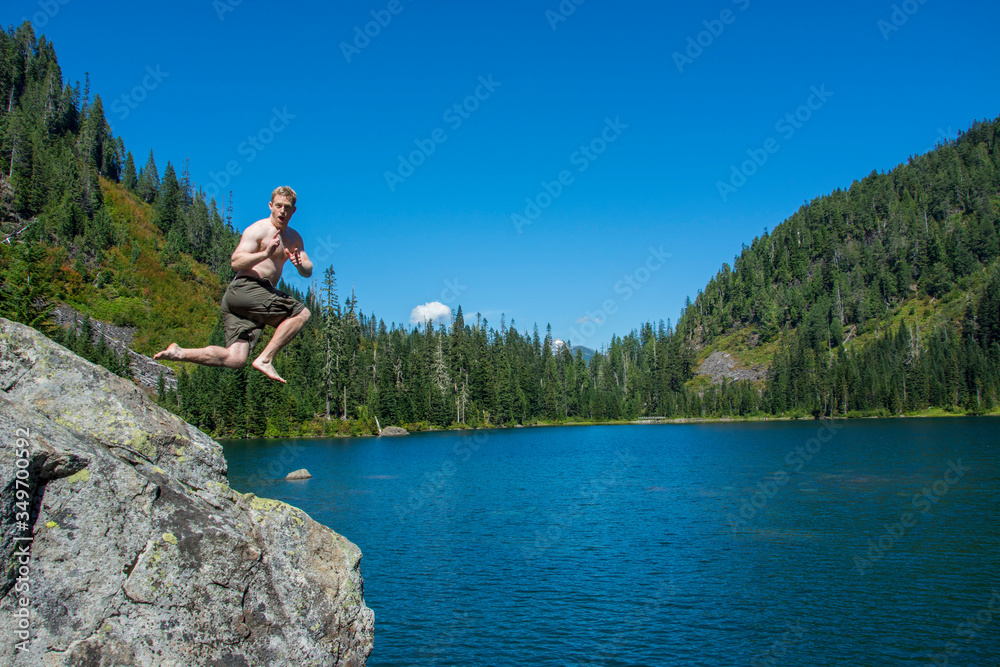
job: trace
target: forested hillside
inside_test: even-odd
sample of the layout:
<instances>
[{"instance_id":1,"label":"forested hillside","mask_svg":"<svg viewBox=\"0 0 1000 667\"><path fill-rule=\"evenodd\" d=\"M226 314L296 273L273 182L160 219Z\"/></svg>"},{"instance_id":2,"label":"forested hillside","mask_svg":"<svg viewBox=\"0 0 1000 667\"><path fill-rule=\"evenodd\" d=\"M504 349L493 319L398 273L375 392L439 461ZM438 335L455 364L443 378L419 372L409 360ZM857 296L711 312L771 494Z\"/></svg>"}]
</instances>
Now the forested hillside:
<instances>
[{"instance_id":1,"label":"forested hillside","mask_svg":"<svg viewBox=\"0 0 1000 667\"><path fill-rule=\"evenodd\" d=\"M792 409L827 414L874 411L891 414L935 406L983 411L997 406L1000 327L997 297L1000 211L1000 153L996 148L1000 120L976 123L955 141L912 159L886 174L873 173L849 187L815 199L773 230L747 245L730 268L727 263L683 314L682 325L695 346L708 343L739 330L753 336L758 346L776 341L761 407L776 415Z\"/></svg>"},{"instance_id":2,"label":"forested hillside","mask_svg":"<svg viewBox=\"0 0 1000 667\"><path fill-rule=\"evenodd\" d=\"M675 328L661 319L616 337L588 362L537 329L465 315L459 306L450 325L407 327L364 314L355 293L342 300L332 266L301 297L314 316L275 363L288 385L275 384L253 369L228 370L178 365L178 389L159 388L159 400L216 437L372 432L378 423L416 426L483 425L670 417L891 415L937 408L954 412L990 412L1000 406L1000 247L1000 157L996 148L1000 119L976 124L948 145L810 202L772 230L755 239L686 306ZM211 199L169 162L160 173L151 150L141 169L105 120L100 96L90 97L87 85L63 83L53 47L26 25L0 33L0 207L4 243L0 244L0 315L36 326L127 376L120 359L90 346L86 336L54 330L47 313L62 301L93 317L137 328L134 348L149 355L174 340L187 347L222 342L218 302L232 273L228 262L238 235ZM714 350L728 351L745 364L767 366L766 380L714 384L693 375L698 362Z\"/></svg>"},{"instance_id":3,"label":"forested hillside","mask_svg":"<svg viewBox=\"0 0 1000 667\"><path fill-rule=\"evenodd\" d=\"M87 84L64 84L53 46L42 37L36 40L29 23L0 33L0 166L0 271L3 281L0 315L24 322L60 338L47 317L56 302L65 302L98 319L138 328L136 346L148 350L183 329L206 338L212 328L218 308L213 304L231 275L228 259L238 236L222 219L214 201L209 202L168 162L161 178L152 151L138 173L131 153L112 135L99 94L91 100ZM101 360L127 376L127 366L109 358L106 350L91 349L86 337L71 337L67 343L89 358Z\"/></svg>"}]
</instances>

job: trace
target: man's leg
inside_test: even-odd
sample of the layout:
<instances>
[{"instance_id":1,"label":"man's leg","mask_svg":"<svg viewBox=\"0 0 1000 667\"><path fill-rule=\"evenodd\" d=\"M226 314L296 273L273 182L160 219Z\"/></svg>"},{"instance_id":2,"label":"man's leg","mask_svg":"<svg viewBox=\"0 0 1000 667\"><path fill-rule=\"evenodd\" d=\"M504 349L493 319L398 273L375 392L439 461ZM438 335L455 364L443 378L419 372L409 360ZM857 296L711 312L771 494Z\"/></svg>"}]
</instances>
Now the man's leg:
<instances>
[{"instance_id":1,"label":"man's leg","mask_svg":"<svg viewBox=\"0 0 1000 667\"><path fill-rule=\"evenodd\" d=\"M268 344L263 351L252 363L252 367L260 371L270 378L282 383L287 382L278 375L273 366L273 360L276 354L297 334L310 318L310 311L304 307L298 314L282 321L276 328Z\"/></svg>"},{"instance_id":2,"label":"man's leg","mask_svg":"<svg viewBox=\"0 0 1000 667\"><path fill-rule=\"evenodd\" d=\"M240 368L245 364L249 354L250 346L248 341L239 339L227 348L216 346L209 346L202 348L182 348L175 343L171 343L166 349L154 355L153 360L160 360L185 361L213 367Z\"/></svg>"}]
</instances>

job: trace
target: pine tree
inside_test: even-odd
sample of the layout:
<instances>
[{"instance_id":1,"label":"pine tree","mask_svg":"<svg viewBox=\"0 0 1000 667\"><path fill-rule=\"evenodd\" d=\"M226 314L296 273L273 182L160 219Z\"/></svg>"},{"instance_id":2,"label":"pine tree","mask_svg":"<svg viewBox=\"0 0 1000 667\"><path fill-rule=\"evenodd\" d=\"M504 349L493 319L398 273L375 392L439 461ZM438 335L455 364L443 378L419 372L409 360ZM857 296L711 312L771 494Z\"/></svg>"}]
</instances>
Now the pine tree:
<instances>
[{"instance_id":1,"label":"pine tree","mask_svg":"<svg viewBox=\"0 0 1000 667\"><path fill-rule=\"evenodd\" d=\"M181 219L181 215L183 199L180 187L172 164L168 161L159 189L156 194L153 219L157 227L170 238L169 233L173 228L178 227L178 223ZM183 236L183 229L181 234L177 235L175 245L180 243Z\"/></svg>"},{"instance_id":2,"label":"pine tree","mask_svg":"<svg viewBox=\"0 0 1000 667\"><path fill-rule=\"evenodd\" d=\"M152 149L146 164L139 174L137 181L137 194L147 203L153 203L155 200L160 188L160 177L156 165Z\"/></svg>"},{"instance_id":3,"label":"pine tree","mask_svg":"<svg viewBox=\"0 0 1000 667\"><path fill-rule=\"evenodd\" d=\"M43 261L43 254L38 246L32 247L19 243L12 246L0 245L0 277L2 281L0 288L0 316L31 326L43 332L52 332L52 327L48 319L54 306L51 283L45 279L46 266Z\"/></svg>"},{"instance_id":4,"label":"pine tree","mask_svg":"<svg viewBox=\"0 0 1000 667\"><path fill-rule=\"evenodd\" d=\"M130 191L135 192L138 187L138 178L136 172L134 160L131 152L127 152L123 172L122 183Z\"/></svg>"}]
</instances>

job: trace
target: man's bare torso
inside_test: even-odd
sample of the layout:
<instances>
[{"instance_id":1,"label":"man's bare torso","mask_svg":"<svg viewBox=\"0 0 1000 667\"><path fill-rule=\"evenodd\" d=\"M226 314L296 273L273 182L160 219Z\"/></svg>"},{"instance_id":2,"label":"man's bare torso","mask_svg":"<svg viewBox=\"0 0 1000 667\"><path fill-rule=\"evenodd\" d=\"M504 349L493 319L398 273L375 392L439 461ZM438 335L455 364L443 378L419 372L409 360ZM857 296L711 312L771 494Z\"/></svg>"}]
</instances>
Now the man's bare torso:
<instances>
[{"instance_id":1,"label":"man's bare torso","mask_svg":"<svg viewBox=\"0 0 1000 667\"><path fill-rule=\"evenodd\" d=\"M267 279L273 286L277 285L281 277L284 266L287 260L286 250L302 249L302 238L293 228L287 227L279 235L279 243L274 251L265 259L248 269L238 271L236 275ZM240 241L240 245L250 252L258 252L266 249L272 241L275 235L279 233L268 217L256 222L245 230Z\"/></svg>"}]
</instances>

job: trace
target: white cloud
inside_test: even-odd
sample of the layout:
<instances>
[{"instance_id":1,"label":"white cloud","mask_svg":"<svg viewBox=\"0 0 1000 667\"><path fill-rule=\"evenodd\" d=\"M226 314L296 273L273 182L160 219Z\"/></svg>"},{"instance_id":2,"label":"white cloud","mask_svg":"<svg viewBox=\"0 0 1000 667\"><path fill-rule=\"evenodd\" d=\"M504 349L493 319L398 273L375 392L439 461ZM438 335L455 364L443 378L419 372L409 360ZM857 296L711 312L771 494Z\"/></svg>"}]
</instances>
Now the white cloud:
<instances>
[{"instance_id":1,"label":"white cloud","mask_svg":"<svg viewBox=\"0 0 1000 667\"><path fill-rule=\"evenodd\" d=\"M448 306L436 301L417 306L411 311L410 320L410 324L422 324L428 320L435 323L447 322L451 320L451 310Z\"/></svg>"}]
</instances>

